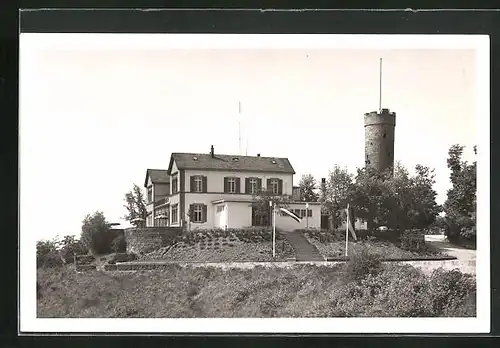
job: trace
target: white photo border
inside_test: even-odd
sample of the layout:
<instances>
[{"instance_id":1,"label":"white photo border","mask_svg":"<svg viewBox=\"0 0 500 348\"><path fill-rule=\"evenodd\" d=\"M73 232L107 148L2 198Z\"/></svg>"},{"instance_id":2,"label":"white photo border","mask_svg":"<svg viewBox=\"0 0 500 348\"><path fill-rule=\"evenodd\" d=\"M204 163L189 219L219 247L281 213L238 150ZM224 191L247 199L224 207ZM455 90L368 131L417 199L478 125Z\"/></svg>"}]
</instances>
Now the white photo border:
<instances>
[{"instance_id":1,"label":"white photo border","mask_svg":"<svg viewBox=\"0 0 500 348\"><path fill-rule=\"evenodd\" d=\"M477 236L477 318L297 318L207 319L203 318L189 319L82 319L36 318L36 243L31 232L22 229L23 223L22 205L25 194L22 190L23 173L20 167L19 258L19 330L21 334L33 332L42 333L56 332L61 333L128 333L331 333L488 333L490 329L490 90L490 41L488 35L390 35L273 34L53 34L20 33L20 89L22 88L23 60L29 56L30 50L42 48L56 48L65 50L196 49L361 49L385 50L419 49L471 49L476 51L477 91L477 182L477 227L480 232ZM22 157L22 129L19 142Z\"/></svg>"}]
</instances>

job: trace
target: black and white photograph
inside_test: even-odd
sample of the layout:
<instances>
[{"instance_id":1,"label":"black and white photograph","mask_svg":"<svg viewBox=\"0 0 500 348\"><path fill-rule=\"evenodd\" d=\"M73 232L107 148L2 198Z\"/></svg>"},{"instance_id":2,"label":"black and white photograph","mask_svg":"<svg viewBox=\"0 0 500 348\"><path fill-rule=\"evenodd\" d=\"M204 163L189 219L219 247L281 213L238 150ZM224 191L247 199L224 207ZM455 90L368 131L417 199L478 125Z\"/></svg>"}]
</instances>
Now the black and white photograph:
<instances>
[{"instance_id":1,"label":"black and white photograph","mask_svg":"<svg viewBox=\"0 0 500 348\"><path fill-rule=\"evenodd\" d=\"M107 34L21 33L19 47L20 311L22 331L95 332L338 332L369 333L428 332L439 333L488 332L490 323L489 186L489 37L433 35Z\"/></svg>"}]
</instances>

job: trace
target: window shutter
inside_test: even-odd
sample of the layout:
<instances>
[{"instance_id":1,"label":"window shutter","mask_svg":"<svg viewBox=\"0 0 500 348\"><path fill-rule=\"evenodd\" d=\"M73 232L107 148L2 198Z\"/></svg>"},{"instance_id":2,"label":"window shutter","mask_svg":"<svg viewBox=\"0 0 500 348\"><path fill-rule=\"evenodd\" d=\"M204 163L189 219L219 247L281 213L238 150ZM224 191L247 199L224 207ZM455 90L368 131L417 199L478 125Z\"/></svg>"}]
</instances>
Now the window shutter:
<instances>
[{"instance_id":1,"label":"window shutter","mask_svg":"<svg viewBox=\"0 0 500 348\"><path fill-rule=\"evenodd\" d=\"M245 178L245 193L247 194L251 193L250 186L250 180L249 178Z\"/></svg>"},{"instance_id":2,"label":"window shutter","mask_svg":"<svg viewBox=\"0 0 500 348\"><path fill-rule=\"evenodd\" d=\"M195 180L194 182L195 177L194 176L190 176L190 192L195 192Z\"/></svg>"},{"instance_id":3,"label":"window shutter","mask_svg":"<svg viewBox=\"0 0 500 348\"><path fill-rule=\"evenodd\" d=\"M235 193L241 193L240 189L241 185L241 179L239 178L235 178Z\"/></svg>"},{"instance_id":4,"label":"window shutter","mask_svg":"<svg viewBox=\"0 0 500 348\"><path fill-rule=\"evenodd\" d=\"M224 193L228 193L228 178L226 177L224 177Z\"/></svg>"},{"instance_id":5,"label":"window shutter","mask_svg":"<svg viewBox=\"0 0 500 348\"><path fill-rule=\"evenodd\" d=\"M283 180L279 179L278 184L278 195L282 195L283 193Z\"/></svg>"},{"instance_id":6,"label":"window shutter","mask_svg":"<svg viewBox=\"0 0 500 348\"><path fill-rule=\"evenodd\" d=\"M190 204L189 207L188 214L192 215L189 218L190 221L193 221L194 219L194 204Z\"/></svg>"},{"instance_id":7,"label":"window shutter","mask_svg":"<svg viewBox=\"0 0 500 348\"><path fill-rule=\"evenodd\" d=\"M259 178L257 180L257 191L260 192L262 191L262 180L263 179Z\"/></svg>"},{"instance_id":8,"label":"window shutter","mask_svg":"<svg viewBox=\"0 0 500 348\"><path fill-rule=\"evenodd\" d=\"M202 179L202 192L206 193L207 191L207 176L203 176Z\"/></svg>"},{"instance_id":9,"label":"window shutter","mask_svg":"<svg viewBox=\"0 0 500 348\"><path fill-rule=\"evenodd\" d=\"M203 223L207 222L207 205L202 205L202 221Z\"/></svg>"},{"instance_id":10,"label":"window shutter","mask_svg":"<svg viewBox=\"0 0 500 348\"><path fill-rule=\"evenodd\" d=\"M267 179L267 189L268 191L272 191L271 183L271 179Z\"/></svg>"}]
</instances>

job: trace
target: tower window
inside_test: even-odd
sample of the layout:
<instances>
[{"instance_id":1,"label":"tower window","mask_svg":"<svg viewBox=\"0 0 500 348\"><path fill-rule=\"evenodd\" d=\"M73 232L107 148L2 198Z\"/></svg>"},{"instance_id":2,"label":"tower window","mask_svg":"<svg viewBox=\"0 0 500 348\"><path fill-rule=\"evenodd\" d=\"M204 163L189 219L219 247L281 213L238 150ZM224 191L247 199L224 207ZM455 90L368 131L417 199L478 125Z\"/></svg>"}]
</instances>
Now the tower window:
<instances>
[{"instance_id":1,"label":"tower window","mask_svg":"<svg viewBox=\"0 0 500 348\"><path fill-rule=\"evenodd\" d=\"M384 133L383 136L383 138L386 138L386 133Z\"/></svg>"},{"instance_id":2,"label":"tower window","mask_svg":"<svg viewBox=\"0 0 500 348\"><path fill-rule=\"evenodd\" d=\"M373 145L372 141L371 143L370 141L370 145Z\"/></svg>"}]
</instances>

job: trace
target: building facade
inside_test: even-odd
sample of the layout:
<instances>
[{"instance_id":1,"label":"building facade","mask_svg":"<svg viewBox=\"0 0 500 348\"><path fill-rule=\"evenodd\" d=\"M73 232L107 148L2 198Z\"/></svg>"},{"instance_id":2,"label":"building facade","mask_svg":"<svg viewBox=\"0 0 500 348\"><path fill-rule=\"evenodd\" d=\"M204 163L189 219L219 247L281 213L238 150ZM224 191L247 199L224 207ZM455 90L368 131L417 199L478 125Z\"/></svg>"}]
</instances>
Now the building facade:
<instances>
[{"instance_id":1,"label":"building facade","mask_svg":"<svg viewBox=\"0 0 500 348\"><path fill-rule=\"evenodd\" d=\"M172 153L168 170L147 170L145 185L148 195L148 213L147 226L165 226L180 227L187 223L191 230L215 228L243 228L253 226L267 226L269 222L269 215L258 213L252 204L260 191L272 191L272 195L290 198L289 209L304 217L300 223L285 215L276 214L276 227L286 230L306 228L320 228L321 206L316 202L309 202L306 210L306 202L299 202L293 199L294 195L293 176L295 172L287 158L253 156L223 155L215 154L213 145L209 154Z\"/></svg>"}]
</instances>

